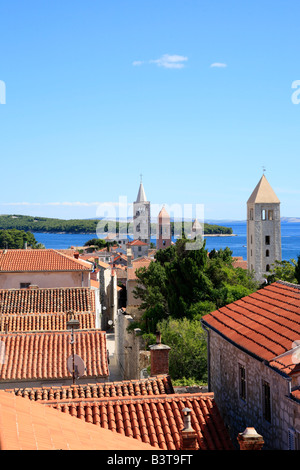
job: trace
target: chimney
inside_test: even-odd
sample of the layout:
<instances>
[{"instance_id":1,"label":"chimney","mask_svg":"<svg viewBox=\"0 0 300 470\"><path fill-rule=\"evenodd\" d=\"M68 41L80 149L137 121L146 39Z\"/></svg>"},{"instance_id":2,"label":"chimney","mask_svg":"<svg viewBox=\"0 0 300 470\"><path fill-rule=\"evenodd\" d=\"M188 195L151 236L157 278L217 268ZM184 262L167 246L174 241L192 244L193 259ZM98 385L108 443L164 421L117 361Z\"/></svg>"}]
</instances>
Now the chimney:
<instances>
[{"instance_id":1,"label":"chimney","mask_svg":"<svg viewBox=\"0 0 300 470\"><path fill-rule=\"evenodd\" d=\"M191 423L191 411L189 408L185 408L182 410L184 417L184 428L182 429L180 438L181 438L180 450L187 450L189 451L198 450L197 434L195 430L192 428Z\"/></svg>"},{"instance_id":2,"label":"chimney","mask_svg":"<svg viewBox=\"0 0 300 470\"><path fill-rule=\"evenodd\" d=\"M165 345L161 344L161 336L160 332L157 332L156 337L156 344L149 346L150 350L151 368L151 376L162 375L169 373L169 355L170 347Z\"/></svg>"},{"instance_id":3,"label":"chimney","mask_svg":"<svg viewBox=\"0 0 300 470\"><path fill-rule=\"evenodd\" d=\"M239 442L240 450L261 450L262 447L264 443L263 437L257 433L254 427L247 427L242 434L240 432L237 438L238 442Z\"/></svg>"}]
</instances>

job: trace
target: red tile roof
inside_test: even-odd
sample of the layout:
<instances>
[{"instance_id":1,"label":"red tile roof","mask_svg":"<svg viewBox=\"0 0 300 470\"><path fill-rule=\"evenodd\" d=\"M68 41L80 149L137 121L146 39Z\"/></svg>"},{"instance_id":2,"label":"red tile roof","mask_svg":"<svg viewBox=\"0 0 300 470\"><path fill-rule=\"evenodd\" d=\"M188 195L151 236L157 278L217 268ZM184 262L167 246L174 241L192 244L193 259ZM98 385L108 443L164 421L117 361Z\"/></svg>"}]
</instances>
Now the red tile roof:
<instances>
[{"instance_id":1,"label":"red tile roof","mask_svg":"<svg viewBox=\"0 0 300 470\"><path fill-rule=\"evenodd\" d=\"M137 259L132 262L132 266L127 268L127 279L130 280L136 280L137 278L136 274L136 270L141 268L143 267L148 268L151 262L155 261L154 260L147 258L143 258L145 257L138 259Z\"/></svg>"},{"instance_id":2,"label":"red tile roof","mask_svg":"<svg viewBox=\"0 0 300 470\"><path fill-rule=\"evenodd\" d=\"M30 314L37 313L41 314L48 313L65 313L71 311L75 313L90 312L95 312L95 296L94 291L87 287L78 287L70 288L40 288L18 289L0 289L0 314Z\"/></svg>"},{"instance_id":3,"label":"red tile roof","mask_svg":"<svg viewBox=\"0 0 300 470\"><path fill-rule=\"evenodd\" d=\"M67 329L67 316L63 313L52 313L48 314L18 314L0 315L0 332L6 332L8 333L19 332L54 331L62 331ZM95 313L84 313L74 314L74 318L79 321L79 329L94 329L96 322Z\"/></svg>"},{"instance_id":4,"label":"red tile roof","mask_svg":"<svg viewBox=\"0 0 300 470\"><path fill-rule=\"evenodd\" d=\"M21 333L16 333L0 334L0 341L5 351L5 360L3 364L0 364L0 380L5 381L23 381L69 379L71 375L67 367L67 359L72 355L71 344L71 331ZM104 378L109 375L107 358L106 333L99 330L77 330L74 332L75 342L75 354L79 355L84 361L86 368L85 377Z\"/></svg>"},{"instance_id":5,"label":"red tile roof","mask_svg":"<svg viewBox=\"0 0 300 470\"><path fill-rule=\"evenodd\" d=\"M140 240L134 240L132 241L127 243L127 245L132 246L145 246L148 244Z\"/></svg>"},{"instance_id":6,"label":"red tile roof","mask_svg":"<svg viewBox=\"0 0 300 470\"><path fill-rule=\"evenodd\" d=\"M174 392L170 377L167 375L156 376L138 380L126 380L119 382L110 382L90 384L80 384L61 386L22 388L7 389L7 391L13 392L18 396L26 397L32 400L59 400L83 398L99 398L122 397L140 396L151 395L170 394Z\"/></svg>"},{"instance_id":7,"label":"red tile roof","mask_svg":"<svg viewBox=\"0 0 300 470\"><path fill-rule=\"evenodd\" d=\"M11 250L0 250L0 272L31 272L54 271L91 271L92 267L90 263L75 259L60 252L50 249L15 250L9 249Z\"/></svg>"},{"instance_id":8,"label":"red tile roof","mask_svg":"<svg viewBox=\"0 0 300 470\"><path fill-rule=\"evenodd\" d=\"M292 360L292 353L293 343L299 339L300 335L300 285L291 284L282 281L278 281L250 295L221 308L216 311L204 316L202 320L203 324L213 329L238 346L261 359L267 361L274 367L288 374L298 371L299 366ZM283 353L291 352L284 357Z\"/></svg>"},{"instance_id":9,"label":"red tile roof","mask_svg":"<svg viewBox=\"0 0 300 470\"><path fill-rule=\"evenodd\" d=\"M191 410L191 423L197 434L197 438L200 449L205 450L232 450L233 447L212 394L195 393L197 394L180 394L151 396L96 398L87 398L52 400L39 402L81 419L103 428L108 429L122 436L127 436L164 450L180 450L180 433L183 427L183 421L182 410L187 407Z\"/></svg>"},{"instance_id":10,"label":"red tile roof","mask_svg":"<svg viewBox=\"0 0 300 470\"><path fill-rule=\"evenodd\" d=\"M118 450L130 451L137 450L152 450L154 448L136 439L132 439L94 425L66 414L61 413L51 408L4 391L0 391L0 450L109 450L113 451Z\"/></svg>"},{"instance_id":11,"label":"red tile roof","mask_svg":"<svg viewBox=\"0 0 300 470\"><path fill-rule=\"evenodd\" d=\"M47 330L66 330L68 317L68 312L72 311L80 323L80 329L86 329L95 328L95 294L92 289L84 287L76 288L56 288L14 289L0 290L0 331L5 332L19 332Z\"/></svg>"}]
</instances>

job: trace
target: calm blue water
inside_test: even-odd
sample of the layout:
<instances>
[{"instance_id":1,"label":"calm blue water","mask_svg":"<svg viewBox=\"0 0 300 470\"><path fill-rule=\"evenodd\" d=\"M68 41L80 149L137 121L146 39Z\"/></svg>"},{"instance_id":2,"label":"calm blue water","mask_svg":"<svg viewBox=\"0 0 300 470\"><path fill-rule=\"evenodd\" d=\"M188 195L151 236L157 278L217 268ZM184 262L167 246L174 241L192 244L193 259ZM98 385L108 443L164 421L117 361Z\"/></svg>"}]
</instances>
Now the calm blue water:
<instances>
[{"instance_id":1,"label":"calm blue water","mask_svg":"<svg viewBox=\"0 0 300 470\"><path fill-rule=\"evenodd\" d=\"M246 222L234 222L233 224L222 223L220 225L232 227L233 233L237 235L233 237L206 237L206 247L209 251L214 248L217 250L228 246L232 251L234 256L242 256L246 261L247 257L247 250L246 246L247 240L247 229ZM41 243L47 248L60 249L65 249L71 246L83 246L85 242L93 238L96 238L96 234L64 234L38 233L34 233L36 240ZM292 258L296 259L300 253L300 223L291 223L283 222L281 225L282 247L282 259L290 260Z\"/></svg>"}]
</instances>

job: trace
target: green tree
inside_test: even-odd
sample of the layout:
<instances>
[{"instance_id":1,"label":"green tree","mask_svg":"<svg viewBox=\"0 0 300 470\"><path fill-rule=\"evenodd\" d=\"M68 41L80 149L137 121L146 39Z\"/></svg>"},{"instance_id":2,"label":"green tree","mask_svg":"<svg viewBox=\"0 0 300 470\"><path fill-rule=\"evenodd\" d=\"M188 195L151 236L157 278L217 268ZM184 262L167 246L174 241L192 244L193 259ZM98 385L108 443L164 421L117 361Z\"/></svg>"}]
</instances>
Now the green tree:
<instances>
[{"instance_id":1,"label":"green tree","mask_svg":"<svg viewBox=\"0 0 300 470\"><path fill-rule=\"evenodd\" d=\"M300 255L298 255L297 262L295 265L295 277L298 284L300 284Z\"/></svg>"},{"instance_id":2,"label":"green tree","mask_svg":"<svg viewBox=\"0 0 300 470\"><path fill-rule=\"evenodd\" d=\"M30 247L35 249L38 248L44 248L43 244L38 243L32 233L23 231L24 230L11 229L13 230L0 230L0 249L22 249L26 247Z\"/></svg>"},{"instance_id":3,"label":"green tree","mask_svg":"<svg viewBox=\"0 0 300 470\"><path fill-rule=\"evenodd\" d=\"M280 261L276 260L274 264L272 264L271 269L267 278L268 283L272 283L278 280L280 280L292 283L297 283L296 272L296 262L294 259L290 259L290 261L284 260ZM299 263L299 257L298 260Z\"/></svg>"},{"instance_id":4,"label":"green tree","mask_svg":"<svg viewBox=\"0 0 300 470\"><path fill-rule=\"evenodd\" d=\"M161 334L162 342L170 347L169 358L169 373L173 380L184 379L193 379L195 383L200 382L207 383L207 346L205 334L199 321L191 320L186 318L178 319L169 318L171 319L160 321L157 326Z\"/></svg>"}]
</instances>

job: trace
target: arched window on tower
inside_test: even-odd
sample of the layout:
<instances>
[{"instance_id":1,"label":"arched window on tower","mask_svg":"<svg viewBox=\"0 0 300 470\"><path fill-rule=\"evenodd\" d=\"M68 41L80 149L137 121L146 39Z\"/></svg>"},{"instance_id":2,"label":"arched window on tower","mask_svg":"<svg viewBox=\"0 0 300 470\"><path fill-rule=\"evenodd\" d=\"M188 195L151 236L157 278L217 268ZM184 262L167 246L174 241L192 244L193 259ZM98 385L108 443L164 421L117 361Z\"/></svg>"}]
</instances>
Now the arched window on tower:
<instances>
[{"instance_id":1,"label":"arched window on tower","mask_svg":"<svg viewBox=\"0 0 300 470\"><path fill-rule=\"evenodd\" d=\"M264 208L261 213L262 219L262 220L266 220L266 211Z\"/></svg>"},{"instance_id":2,"label":"arched window on tower","mask_svg":"<svg viewBox=\"0 0 300 470\"><path fill-rule=\"evenodd\" d=\"M266 257L269 257L269 250L266 250Z\"/></svg>"},{"instance_id":3,"label":"arched window on tower","mask_svg":"<svg viewBox=\"0 0 300 470\"><path fill-rule=\"evenodd\" d=\"M273 220L273 210L269 210L268 213L268 220Z\"/></svg>"},{"instance_id":4,"label":"arched window on tower","mask_svg":"<svg viewBox=\"0 0 300 470\"><path fill-rule=\"evenodd\" d=\"M268 263L266 266L266 272L269 272L270 270L270 266Z\"/></svg>"}]
</instances>

